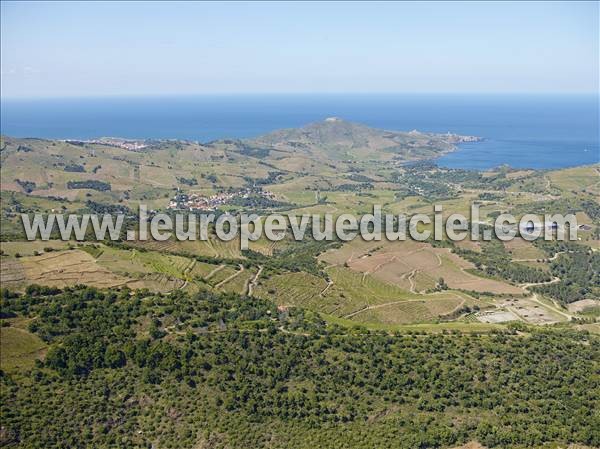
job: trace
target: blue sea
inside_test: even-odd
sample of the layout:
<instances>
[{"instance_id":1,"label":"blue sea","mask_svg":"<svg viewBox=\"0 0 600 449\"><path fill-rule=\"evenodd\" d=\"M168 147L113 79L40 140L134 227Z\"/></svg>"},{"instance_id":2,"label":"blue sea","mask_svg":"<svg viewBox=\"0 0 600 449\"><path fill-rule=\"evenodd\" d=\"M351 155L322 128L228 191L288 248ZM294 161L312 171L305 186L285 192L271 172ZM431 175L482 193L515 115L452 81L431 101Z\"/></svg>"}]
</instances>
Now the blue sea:
<instances>
[{"instance_id":1,"label":"blue sea","mask_svg":"<svg viewBox=\"0 0 600 449\"><path fill-rule=\"evenodd\" d=\"M461 145L459 150L437 159L439 166L470 169L488 169L505 164L518 168L558 168L600 162L599 131L599 99L597 95L534 95L384 94L274 95L230 95L162 97L126 97L28 100L1 100L1 133L8 136L68 139L85 139L107 136L131 138L171 138L205 142L218 139L252 137L280 128L297 127L332 116L391 130L417 130L429 132L448 132L482 137L485 141Z\"/></svg>"}]
</instances>

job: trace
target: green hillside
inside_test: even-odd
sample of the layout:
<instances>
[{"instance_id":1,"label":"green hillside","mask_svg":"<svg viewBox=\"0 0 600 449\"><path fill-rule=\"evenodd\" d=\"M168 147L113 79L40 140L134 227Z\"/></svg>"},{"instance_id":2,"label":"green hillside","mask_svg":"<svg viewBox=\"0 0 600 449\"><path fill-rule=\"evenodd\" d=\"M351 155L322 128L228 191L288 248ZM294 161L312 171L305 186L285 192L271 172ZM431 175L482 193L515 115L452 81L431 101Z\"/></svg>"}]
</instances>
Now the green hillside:
<instances>
[{"instance_id":1,"label":"green hillside","mask_svg":"<svg viewBox=\"0 0 600 449\"><path fill-rule=\"evenodd\" d=\"M569 442L598 447L599 345L596 336L564 329L516 327L486 335L463 335L458 332L432 336L418 332L377 332L328 324L313 314L298 308L279 309L271 302L232 295L184 294L159 295L79 288L62 291L30 288L25 296L3 292L2 309L10 327L16 319L29 318L29 332L49 346L43 362L0 373L2 414L1 444L10 447L85 447L238 448L259 447L282 448L376 448L452 447L476 440L488 447L565 447ZM29 347L10 347L14 357L16 351L30 351Z\"/></svg>"}]
</instances>

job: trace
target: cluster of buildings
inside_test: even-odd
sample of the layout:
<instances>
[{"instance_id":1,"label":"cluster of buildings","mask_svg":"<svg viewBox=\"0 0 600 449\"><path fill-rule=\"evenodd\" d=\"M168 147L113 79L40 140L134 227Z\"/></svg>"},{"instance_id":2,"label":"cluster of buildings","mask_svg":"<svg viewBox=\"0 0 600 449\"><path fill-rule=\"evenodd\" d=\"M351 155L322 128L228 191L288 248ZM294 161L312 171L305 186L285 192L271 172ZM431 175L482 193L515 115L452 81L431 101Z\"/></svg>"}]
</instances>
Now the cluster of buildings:
<instances>
[{"instance_id":1,"label":"cluster of buildings","mask_svg":"<svg viewBox=\"0 0 600 449\"><path fill-rule=\"evenodd\" d=\"M79 144L97 144L113 146L131 151L138 151L148 147L148 143L145 141L128 139L108 137L101 138L80 141L72 140L67 140L66 142L78 145Z\"/></svg>"},{"instance_id":2,"label":"cluster of buildings","mask_svg":"<svg viewBox=\"0 0 600 449\"><path fill-rule=\"evenodd\" d=\"M229 204L234 200L239 198L246 199L252 196L255 197L259 196L263 198L274 199L274 193L255 187L253 188L247 188L236 191L221 192L210 196L206 196L195 193L189 194L178 191L173 198L169 201L168 209L196 211L213 211L222 206Z\"/></svg>"}]
</instances>

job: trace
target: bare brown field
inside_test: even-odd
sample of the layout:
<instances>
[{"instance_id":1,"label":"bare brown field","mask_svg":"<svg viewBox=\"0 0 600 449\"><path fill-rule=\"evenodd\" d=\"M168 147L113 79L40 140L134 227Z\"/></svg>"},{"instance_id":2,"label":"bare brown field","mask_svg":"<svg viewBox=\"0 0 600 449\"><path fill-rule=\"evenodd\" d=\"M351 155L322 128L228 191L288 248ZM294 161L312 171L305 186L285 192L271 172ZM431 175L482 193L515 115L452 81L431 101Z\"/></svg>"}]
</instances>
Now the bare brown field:
<instances>
[{"instance_id":1,"label":"bare brown field","mask_svg":"<svg viewBox=\"0 0 600 449\"><path fill-rule=\"evenodd\" d=\"M17 259L6 256L2 256L0 259L0 283L4 288L22 289L27 283L27 277L22 263Z\"/></svg>"},{"instance_id":2,"label":"bare brown field","mask_svg":"<svg viewBox=\"0 0 600 449\"><path fill-rule=\"evenodd\" d=\"M373 241L366 241L359 238L354 239L354 240L343 245L339 248L327 250L319 256L319 260L323 261L329 265L341 265L347 262L368 257L370 253L382 247L387 242Z\"/></svg>"},{"instance_id":3,"label":"bare brown field","mask_svg":"<svg viewBox=\"0 0 600 449\"><path fill-rule=\"evenodd\" d=\"M397 285L406 290L417 293L432 287L442 278L450 288L483 292L516 294L524 292L520 288L507 283L474 275L465 270L475 268L472 264L451 253L448 249L434 248L427 244L413 241L403 242L377 242L381 247L371 246L375 249L370 252L363 252L358 258L352 251L349 258L345 260L345 264L353 270L368 274L383 281ZM322 259L331 262L338 262L347 255L349 250L345 249L341 254L336 255L335 250Z\"/></svg>"},{"instance_id":4,"label":"bare brown field","mask_svg":"<svg viewBox=\"0 0 600 449\"><path fill-rule=\"evenodd\" d=\"M155 291L166 292L184 286L184 281L162 273L153 273L137 263L128 264L125 260L114 258L108 255L104 263L118 271L126 273L126 275L113 271L102 263L98 263L88 252L76 250L55 251L35 256L16 258L3 256L1 266L1 280L2 286L21 290L30 284L36 284L59 287L71 286L78 284L84 284L100 288L119 287L126 286L133 289L146 288Z\"/></svg>"},{"instance_id":5,"label":"bare brown field","mask_svg":"<svg viewBox=\"0 0 600 449\"><path fill-rule=\"evenodd\" d=\"M583 211L577 211L575 215L577 219L577 224L580 225L586 224L587 225L593 225L593 220Z\"/></svg>"},{"instance_id":6,"label":"bare brown field","mask_svg":"<svg viewBox=\"0 0 600 449\"><path fill-rule=\"evenodd\" d=\"M86 284L98 287L113 287L127 284L128 279L113 273L109 270L97 264L91 255L79 250L69 250L48 253L37 256L19 258L27 282L59 287L77 284Z\"/></svg>"},{"instance_id":7,"label":"bare brown field","mask_svg":"<svg viewBox=\"0 0 600 449\"><path fill-rule=\"evenodd\" d=\"M568 307L569 312L576 313L582 312L586 310L586 309L590 309L596 307L600 307L600 300L596 299L584 299L569 304Z\"/></svg>"}]
</instances>

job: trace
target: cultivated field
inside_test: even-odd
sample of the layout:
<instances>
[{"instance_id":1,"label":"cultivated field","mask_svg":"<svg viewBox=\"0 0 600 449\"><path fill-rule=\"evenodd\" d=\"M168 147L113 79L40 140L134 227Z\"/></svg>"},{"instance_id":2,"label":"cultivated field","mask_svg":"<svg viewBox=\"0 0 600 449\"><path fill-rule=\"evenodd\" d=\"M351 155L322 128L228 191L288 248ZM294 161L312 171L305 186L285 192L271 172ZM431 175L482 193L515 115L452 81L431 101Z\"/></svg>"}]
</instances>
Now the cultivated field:
<instances>
[{"instance_id":1,"label":"cultivated field","mask_svg":"<svg viewBox=\"0 0 600 449\"><path fill-rule=\"evenodd\" d=\"M271 299L278 305L287 306L299 306L318 310L327 303L320 295L323 290L327 287L327 282L323 279L308 273L286 273L267 276L263 276L259 279L254 292L254 296Z\"/></svg>"},{"instance_id":2,"label":"cultivated field","mask_svg":"<svg viewBox=\"0 0 600 449\"><path fill-rule=\"evenodd\" d=\"M328 314L360 322L373 322L385 324L397 324L434 321L451 314L462 307L478 305L484 308L484 303L460 292L440 292L424 295L412 293L397 286L370 275L358 272L342 267L332 267L327 270L331 284L323 294L323 300L319 309Z\"/></svg>"},{"instance_id":3,"label":"cultivated field","mask_svg":"<svg viewBox=\"0 0 600 449\"><path fill-rule=\"evenodd\" d=\"M46 253L36 256L31 256L3 261L2 266L2 282L7 287L22 287L24 282L60 287L78 284L86 284L98 287L111 287L122 286L128 284L128 279L115 274L96 263L92 256L83 251L77 250L68 250Z\"/></svg>"},{"instance_id":4,"label":"cultivated field","mask_svg":"<svg viewBox=\"0 0 600 449\"><path fill-rule=\"evenodd\" d=\"M34 256L16 257L2 256L1 263L1 280L3 287L21 289L30 284L36 284L60 287L83 284L101 288L111 287L148 288L154 291L168 291L184 286L184 281L174 275L180 273L174 260L163 259L175 256L157 256L154 260L145 253L130 252L102 246L98 249L90 247L79 249L53 251Z\"/></svg>"},{"instance_id":5,"label":"cultivated field","mask_svg":"<svg viewBox=\"0 0 600 449\"><path fill-rule=\"evenodd\" d=\"M446 249L419 242L364 241L360 238L318 255L316 265L305 271L296 271L294 257L304 267L314 262L293 251L295 247L289 239L273 243L264 238L250 244L250 249L262 255L241 252L238 239L226 243L212 236L208 241L141 241L112 246L53 241L22 242L19 213L89 212L90 200L102 209L125 205L134 210L140 202L162 212L176 191L206 195L257 185L273 193L276 200L284 202L281 213L369 214L374 204L382 205L384 213L433 213L433 202L443 205L443 216L459 212L468 215L471 201L480 203L481 221L489 221L498 213L517 210L519 215L534 206L547 211L550 204L558 204L561 210L574 211L586 230L580 230L581 244L598 250L596 197L600 190L598 165L551 171L515 170L504 167L478 174L436 168L427 164L415 169L395 162L431 156L432 147L445 152L449 147L430 136L412 134L401 142L402 152L375 151L391 137L345 122L326 122L300 130L285 130L249 142L222 141L205 144L179 141L150 142L148 147L135 151L111 145L3 137L1 198L2 214L1 286L22 290L31 283L60 286L83 283L99 287L117 286L167 292L178 289L226 291L265 297L283 306L303 306L341 320L390 326L453 319L476 321L478 311L465 312L462 308L475 306L498 314L494 320L513 318L541 324L567 319L541 297L522 298L526 291L507 280L506 271L496 271L493 279L484 276L468 261ZM518 238L503 245L513 261L548 272L552 269L547 255L532 244ZM69 180L110 183L110 189L68 188ZM480 253L486 245L465 240L455 246ZM253 206L225 205L221 210L252 212ZM413 139L433 140L425 147L414 147ZM484 250L481 260L490 263Z\"/></svg>"},{"instance_id":6,"label":"cultivated field","mask_svg":"<svg viewBox=\"0 0 600 449\"><path fill-rule=\"evenodd\" d=\"M353 270L369 275L414 293L423 292L434 287L441 277L450 288L482 292L501 293L523 293L520 288L501 281L479 277L466 270L474 268L472 264L451 253L448 249L435 248L425 243L411 241L399 242L361 242L357 243L353 241L344 245L341 249L332 250L321 256L326 263L335 264L342 263Z\"/></svg>"}]
</instances>

